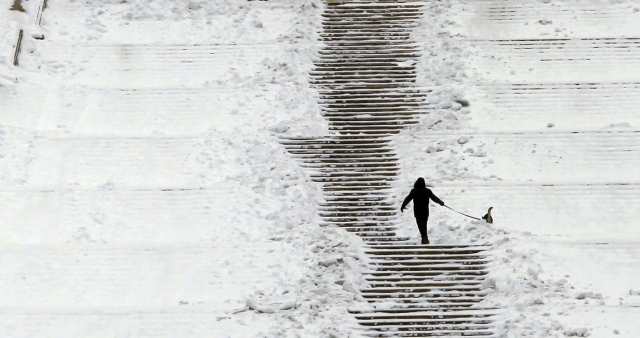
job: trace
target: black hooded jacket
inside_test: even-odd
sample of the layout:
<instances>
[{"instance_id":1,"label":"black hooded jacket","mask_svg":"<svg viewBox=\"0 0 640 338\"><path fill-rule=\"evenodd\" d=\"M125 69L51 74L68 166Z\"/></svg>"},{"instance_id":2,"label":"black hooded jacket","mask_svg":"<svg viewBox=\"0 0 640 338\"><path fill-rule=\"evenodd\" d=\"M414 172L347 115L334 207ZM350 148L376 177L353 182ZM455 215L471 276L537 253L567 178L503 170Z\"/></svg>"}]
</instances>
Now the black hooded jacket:
<instances>
[{"instance_id":1,"label":"black hooded jacket","mask_svg":"<svg viewBox=\"0 0 640 338\"><path fill-rule=\"evenodd\" d=\"M418 178L415 183L413 188L409 194L402 203L401 212L411 200L413 200L414 210L414 216L428 217L429 213L429 198L443 207L444 202L440 200L437 196L435 196L431 190L427 188L425 182L423 178Z\"/></svg>"}]
</instances>

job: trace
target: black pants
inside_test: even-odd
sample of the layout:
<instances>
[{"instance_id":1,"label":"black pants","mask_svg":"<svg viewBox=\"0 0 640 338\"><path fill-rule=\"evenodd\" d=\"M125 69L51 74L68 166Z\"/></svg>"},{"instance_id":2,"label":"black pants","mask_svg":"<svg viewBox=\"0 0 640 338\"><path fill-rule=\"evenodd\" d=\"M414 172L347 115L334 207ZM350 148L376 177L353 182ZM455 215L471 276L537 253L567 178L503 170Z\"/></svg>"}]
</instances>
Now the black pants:
<instances>
[{"instance_id":1,"label":"black pants","mask_svg":"<svg viewBox=\"0 0 640 338\"><path fill-rule=\"evenodd\" d=\"M417 225L419 230L422 237L428 237L427 234L427 223L429 215L415 215Z\"/></svg>"}]
</instances>

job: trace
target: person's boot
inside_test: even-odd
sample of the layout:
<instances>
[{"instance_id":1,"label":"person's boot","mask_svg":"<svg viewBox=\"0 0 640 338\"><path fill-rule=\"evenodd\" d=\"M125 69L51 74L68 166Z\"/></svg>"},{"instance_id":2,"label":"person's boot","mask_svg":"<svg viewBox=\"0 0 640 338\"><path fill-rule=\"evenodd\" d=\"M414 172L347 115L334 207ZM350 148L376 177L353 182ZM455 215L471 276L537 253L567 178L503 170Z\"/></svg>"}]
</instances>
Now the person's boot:
<instances>
[{"instance_id":1,"label":"person's boot","mask_svg":"<svg viewBox=\"0 0 640 338\"><path fill-rule=\"evenodd\" d=\"M423 238L422 236L422 240L421 244L430 244L429 241L428 236L424 236Z\"/></svg>"}]
</instances>

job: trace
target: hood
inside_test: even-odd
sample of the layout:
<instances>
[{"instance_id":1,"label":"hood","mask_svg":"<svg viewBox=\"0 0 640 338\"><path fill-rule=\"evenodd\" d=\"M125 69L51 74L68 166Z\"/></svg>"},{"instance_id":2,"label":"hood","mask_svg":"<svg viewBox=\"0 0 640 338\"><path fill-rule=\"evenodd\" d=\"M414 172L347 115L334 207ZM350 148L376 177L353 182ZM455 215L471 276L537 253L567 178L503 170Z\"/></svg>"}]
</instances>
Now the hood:
<instances>
[{"instance_id":1,"label":"hood","mask_svg":"<svg viewBox=\"0 0 640 338\"><path fill-rule=\"evenodd\" d=\"M424 178L420 177L419 177L414 184L414 189L422 189L420 190L426 189L426 184Z\"/></svg>"}]
</instances>

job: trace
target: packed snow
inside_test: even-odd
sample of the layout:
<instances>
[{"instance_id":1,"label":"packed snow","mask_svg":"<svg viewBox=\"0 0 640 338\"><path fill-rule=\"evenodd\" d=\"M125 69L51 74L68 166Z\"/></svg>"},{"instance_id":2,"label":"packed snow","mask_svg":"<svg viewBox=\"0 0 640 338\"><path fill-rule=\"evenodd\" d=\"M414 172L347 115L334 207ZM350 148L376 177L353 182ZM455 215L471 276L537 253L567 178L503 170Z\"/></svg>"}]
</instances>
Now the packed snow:
<instances>
[{"instance_id":1,"label":"packed snow","mask_svg":"<svg viewBox=\"0 0 640 338\"><path fill-rule=\"evenodd\" d=\"M8 337L179 337L355 337L356 322L346 309L367 306L359 294L366 262L360 239L339 229L318 227L315 208L320 189L277 142L277 136L327 135L327 127L306 78L317 50L323 3L317 0L285 1L49 0L40 20L41 1L21 0L25 12L9 11L15 0L1 0L0 15L0 174L1 256L0 335ZM494 224L468 219L448 209L432 207L429 228L431 242L493 244L494 263L485 285L488 304L504 309L500 337L639 337L640 278L637 272L640 233L638 137L638 51L631 38L639 36L640 5L632 1L505 1L425 1L424 15L413 35L425 48L418 62L420 86L432 89L428 99L434 110L393 139L404 169L395 194L400 202L417 176L425 177L436 194L454 209L480 218L493 205ZM549 50L549 59L527 49L503 47L495 39L546 39L568 39L562 49ZM411 213L405 213L402 232L418 240L418 233ZM18 67L12 66L19 29L24 32ZM616 44L622 48L594 48Z\"/></svg>"}]
</instances>

